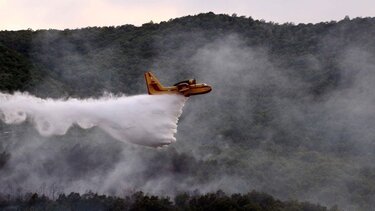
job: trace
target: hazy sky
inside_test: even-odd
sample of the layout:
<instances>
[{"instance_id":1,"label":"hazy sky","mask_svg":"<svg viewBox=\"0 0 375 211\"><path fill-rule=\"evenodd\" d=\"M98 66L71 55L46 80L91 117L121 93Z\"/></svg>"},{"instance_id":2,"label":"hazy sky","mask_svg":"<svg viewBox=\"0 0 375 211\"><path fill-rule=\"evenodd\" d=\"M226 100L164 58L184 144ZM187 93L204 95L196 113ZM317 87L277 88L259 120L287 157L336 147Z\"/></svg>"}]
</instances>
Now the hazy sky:
<instances>
[{"instance_id":1,"label":"hazy sky","mask_svg":"<svg viewBox=\"0 0 375 211\"><path fill-rule=\"evenodd\" d=\"M352 18L357 17L375 17L375 0L158 0L54 0L0 0L0 30L15 30L31 28L34 29L46 29L53 28L57 29L74 28L79 28L89 26L113 26L127 24L139 25L150 21L159 22L187 15L192 15L204 12L208 12L232 14L235 13L239 15L250 16L256 19L262 19L281 23L288 22L300 23L317 22L343 19L347 15Z\"/></svg>"}]
</instances>

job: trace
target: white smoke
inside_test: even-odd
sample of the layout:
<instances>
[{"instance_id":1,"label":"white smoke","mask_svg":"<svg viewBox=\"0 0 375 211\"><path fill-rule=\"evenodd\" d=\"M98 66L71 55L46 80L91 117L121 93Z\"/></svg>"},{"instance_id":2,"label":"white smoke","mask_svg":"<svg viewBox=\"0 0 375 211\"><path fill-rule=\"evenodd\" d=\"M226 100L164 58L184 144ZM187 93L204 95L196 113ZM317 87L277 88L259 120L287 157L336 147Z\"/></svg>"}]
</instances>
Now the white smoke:
<instances>
[{"instance_id":1,"label":"white smoke","mask_svg":"<svg viewBox=\"0 0 375 211\"><path fill-rule=\"evenodd\" d=\"M77 125L84 129L91 128L95 126L101 128L115 139L141 145L157 147L168 145L176 141L174 136L177 131L177 125L178 119L182 112L182 108L186 100L185 97L177 95L155 95L117 96L110 95L95 99L43 99L24 93L16 93L12 95L8 94L0 93L0 119L7 124L19 124L26 121L31 122L42 136L64 135L72 125Z\"/></svg>"}]
</instances>

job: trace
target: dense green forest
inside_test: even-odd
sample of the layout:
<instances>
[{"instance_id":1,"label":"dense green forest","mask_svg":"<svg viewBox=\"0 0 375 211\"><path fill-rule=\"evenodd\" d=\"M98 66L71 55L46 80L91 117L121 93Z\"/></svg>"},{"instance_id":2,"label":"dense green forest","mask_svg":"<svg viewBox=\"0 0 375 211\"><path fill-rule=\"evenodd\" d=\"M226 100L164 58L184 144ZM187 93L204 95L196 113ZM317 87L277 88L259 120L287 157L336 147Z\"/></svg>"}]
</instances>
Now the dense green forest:
<instances>
[{"instance_id":1,"label":"dense green forest","mask_svg":"<svg viewBox=\"0 0 375 211\"><path fill-rule=\"evenodd\" d=\"M173 195L180 192L198 190L203 194L221 189L227 193L246 193L253 189L270 194L282 200L295 199L317 203L330 207L335 205L350 210L371 210L375 205L375 134L373 128L375 124L374 94L375 66L375 18L358 18L312 24L274 23L242 16L207 13L179 18L156 24L151 22L138 27L131 25L60 30L40 30L0 31L0 91L5 92L26 91L39 97L86 97L101 96L105 92L130 95L147 93L142 73L152 69L163 83L170 84L195 76L198 81L212 84L213 90L209 95L193 97L188 100L179 123L176 143L161 151L118 143L96 129L84 131L74 127L65 137L42 138L26 125L8 126L1 123L0 164L0 182L7 185L0 192L17 192L17 184L26 191L35 187L61 184L60 191L69 191L77 182L91 178L99 172L106 172L116 168L118 162L132 170L124 170L124 176L115 178L128 188L152 193ZM24 166L15 172L13 164L25 161L33 164L39 173L29 173ZM290 205L271 199L277 210L291 210L284 207L305 205L301 204ZM103 186L99 191L109 194L118 194L113 186ZM172 207L177 205L159 198L157 203ZM220 198L231 204L236 196L232 195ZM137 161L122 158L126 155L135 156ZM39 148L30 146L32 142L38 143ZM23 151L22 145L26 145L29 151ZM33 177L39 177L42 181L34 181ZM27 178L26 174L32 174L33 178ZM94 187L93 183L84 187ZM35 155L49 152L43 156Z\"/></svg>"}]
</instances>

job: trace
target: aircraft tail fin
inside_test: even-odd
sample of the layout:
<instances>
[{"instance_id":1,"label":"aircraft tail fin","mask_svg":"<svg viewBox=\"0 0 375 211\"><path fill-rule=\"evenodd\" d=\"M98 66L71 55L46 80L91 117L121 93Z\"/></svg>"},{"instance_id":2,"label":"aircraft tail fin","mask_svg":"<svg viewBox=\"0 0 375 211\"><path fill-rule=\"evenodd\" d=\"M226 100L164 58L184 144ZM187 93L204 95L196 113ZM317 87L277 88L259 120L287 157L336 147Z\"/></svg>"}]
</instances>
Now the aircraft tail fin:
<instances>
[{"instance_id":1,"label":"aircraft tail fin","mask_svg":"<svg viewBox=\"0 0 375 211\"><path fill-rule=\"evenodd\" d=\"M158 92L165 91L165 89L164 87L154 75L150 72L146 72L145 74L145 78L148 91L148 94L153 95L153 94L157 94Z\"/></svg>"}]
</instances>

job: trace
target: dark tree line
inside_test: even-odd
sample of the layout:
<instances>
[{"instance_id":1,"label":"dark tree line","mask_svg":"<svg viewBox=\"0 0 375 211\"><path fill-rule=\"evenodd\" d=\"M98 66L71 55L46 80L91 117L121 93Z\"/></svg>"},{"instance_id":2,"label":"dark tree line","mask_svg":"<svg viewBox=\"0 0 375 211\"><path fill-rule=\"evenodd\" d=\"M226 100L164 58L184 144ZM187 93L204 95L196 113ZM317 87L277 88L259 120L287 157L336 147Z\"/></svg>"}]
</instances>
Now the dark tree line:
<instances>
[{"instance_id":1,"label":"dark tree line","mask_svg":"<svg viewBox=\"0 0 375 211\"><path fill-rule=\"evenodd\" d=\"M183 193L176 196L173 200L167 197L148 195L141 192L137 192L129 196L122 198L96 194L91 192L80 195L79 193L61 194L54 200L42 195L35 193L25 194L24 196L10 199L5 196L0 196L0 209L9 210L101 210L151 210L155 211L178 210L210 210L214 211L223 210L276 211L338 211L336 205L330 209L320 205L306 202L290 201L280 201L267 194L253 191L246 194L236 194L228 195L221 191L205 194L204 195Z\"/></svg>"}]
</instances>

